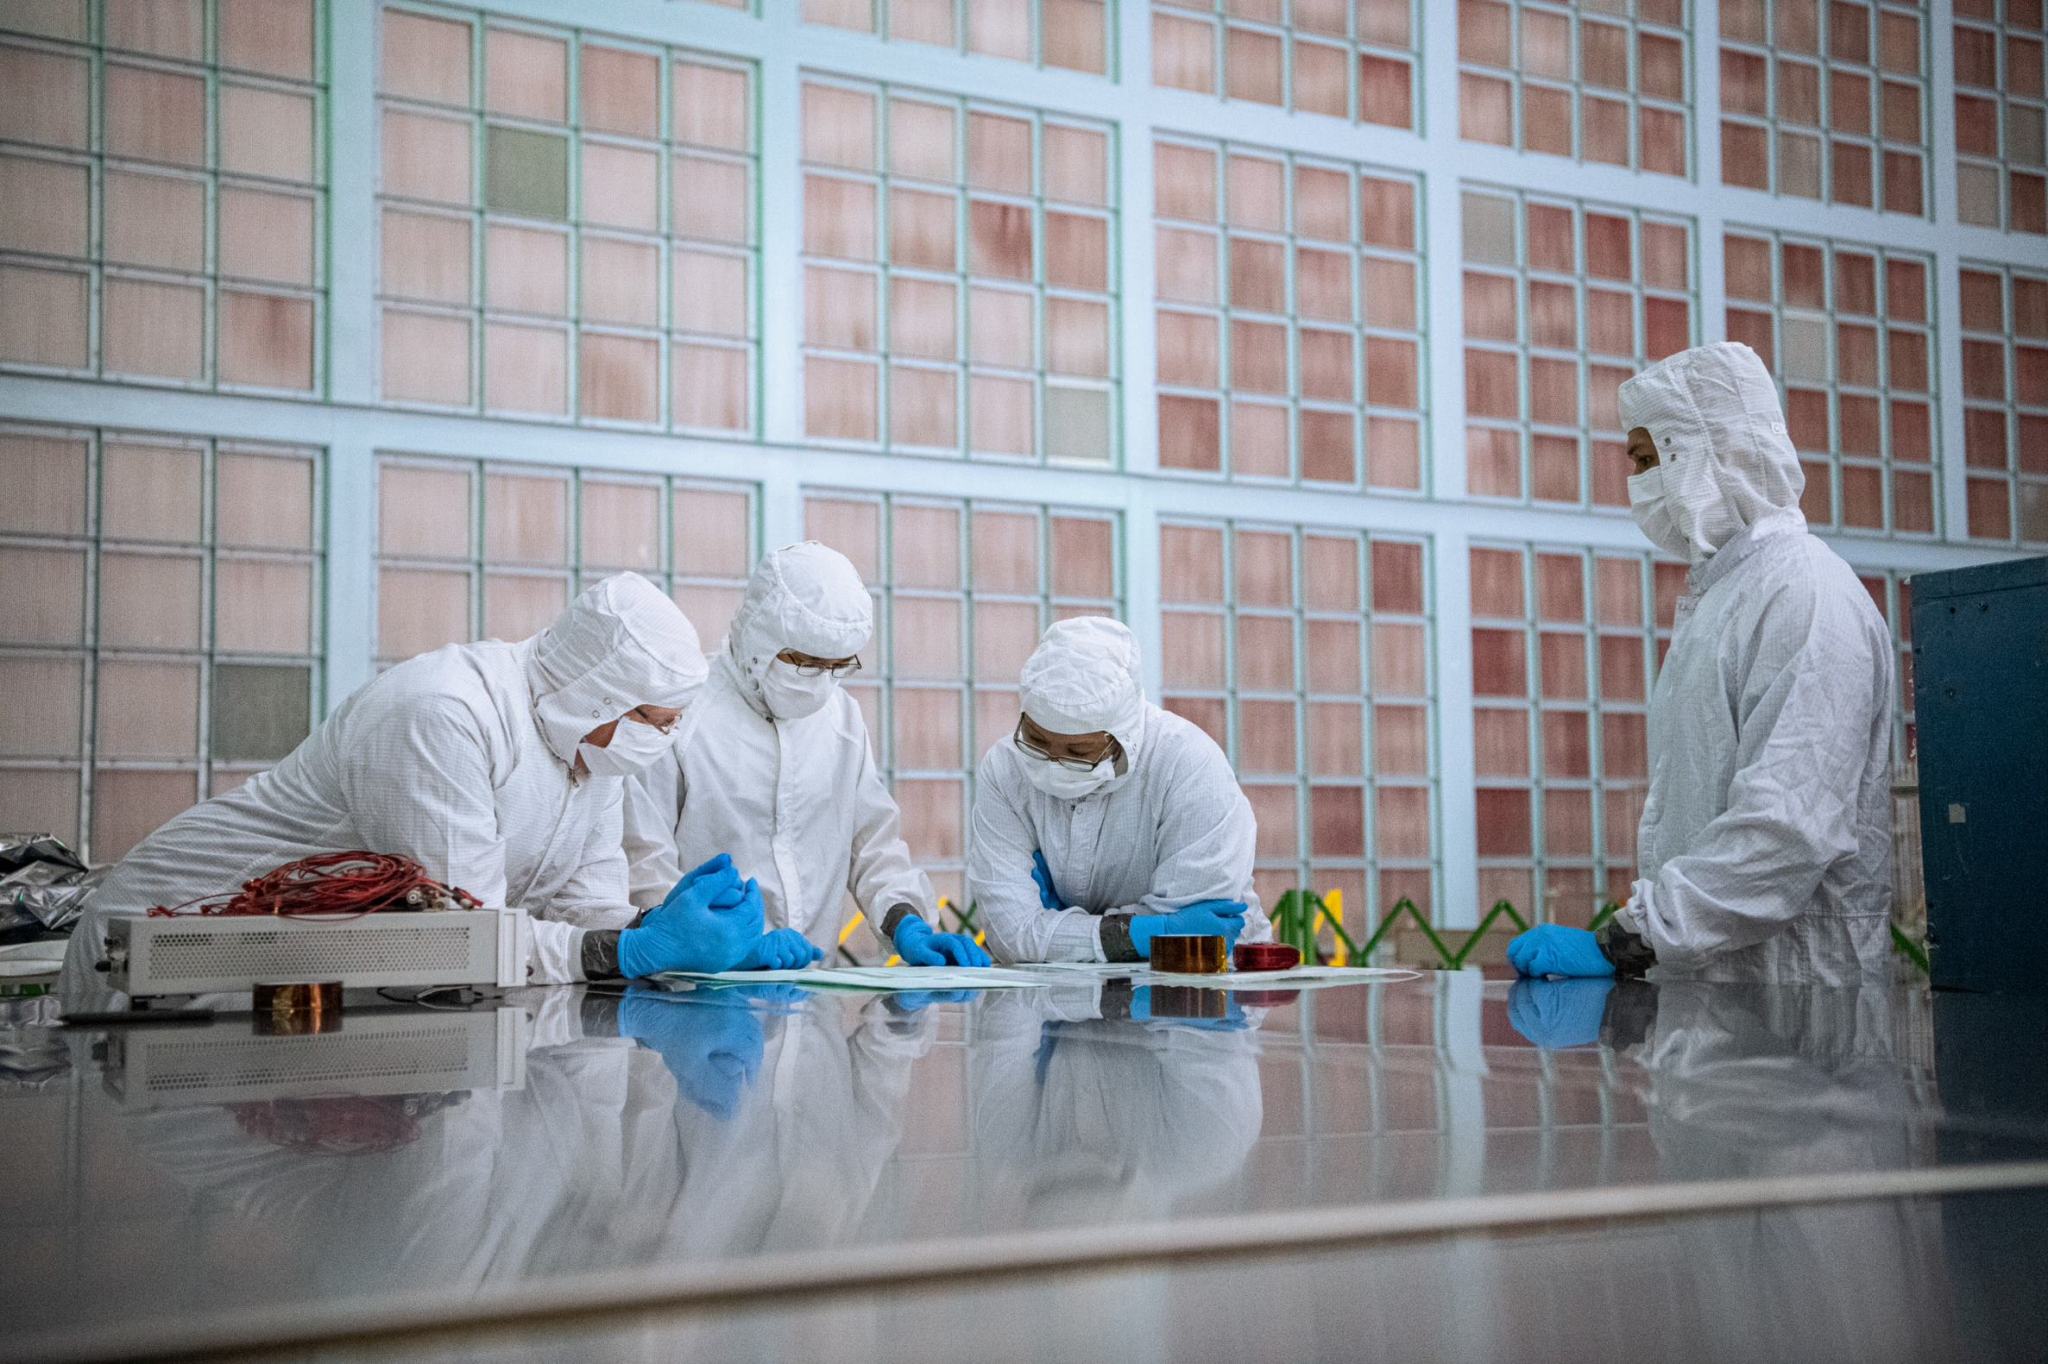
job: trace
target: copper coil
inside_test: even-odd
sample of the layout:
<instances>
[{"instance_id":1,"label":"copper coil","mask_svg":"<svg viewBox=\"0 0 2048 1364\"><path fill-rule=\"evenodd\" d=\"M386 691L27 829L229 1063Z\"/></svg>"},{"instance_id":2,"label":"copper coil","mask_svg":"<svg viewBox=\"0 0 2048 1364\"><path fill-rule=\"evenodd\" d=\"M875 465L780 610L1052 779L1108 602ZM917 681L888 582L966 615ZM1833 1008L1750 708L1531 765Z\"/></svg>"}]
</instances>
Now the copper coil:
<instances>
[{"instance_id":1,"label":"copper coil","mask_svg":"<svg viewBox=\"0 0 2048 1364\"><path fill-rule=\"evenodd\" d=\"M322 982L283 982L257 984L253 991L253 1009L257 1031L265 1033L291 1035L320 1033L339 1027L343 1008L343 987L340 981Z\"/></svg>"},{"instance_id":2,"label":"copper coil","mask_svg":"<svg viewBox=\"0 0 2048 1364\"><path fill-rule=\"evenodd\" d=\"M1300 964L1301 956L1298 948L1287 944L1267 942L1240 944L1234 952L1234 966L1236 970L1253 972L1291 970Z\"/></svg>"},{"instance_id":3,"label":"copper coil","mask_svg":"<svg viewBox=\"0 0 2048 1364\"><path fill-rule=\"evenodd\" d=\"M1182 974L1215 974L1224 972L1228 965L1226 941L1221 935L1157 935L1151 941L1150 960L1154 970Z\"/></svg>"}]
</instances>

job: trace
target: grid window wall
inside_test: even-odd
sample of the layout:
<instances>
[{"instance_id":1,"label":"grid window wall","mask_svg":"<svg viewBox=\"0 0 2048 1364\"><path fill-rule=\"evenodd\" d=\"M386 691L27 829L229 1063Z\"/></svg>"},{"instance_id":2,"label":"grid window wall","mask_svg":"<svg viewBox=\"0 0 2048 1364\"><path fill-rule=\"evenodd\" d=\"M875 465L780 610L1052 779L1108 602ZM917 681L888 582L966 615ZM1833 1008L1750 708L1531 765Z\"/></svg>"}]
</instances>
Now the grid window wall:
<instances>
[{"instance_id":1,"label":"grid window wall","mask_svg":"<svg viewBox=\"0 0 2048 1364\"><path fill-rule=\"evenodd\" d=\"M0 827L53 831L97 864L117 860L152 829L198 800L231 789L292 750L320 712L323 644L320 455L317 451L154 434L11 426L0 431L0 583Z\"/></svg>"},{"instance_id":2,"label":"grid window wall","mask_svg":"<svg viewBox=\"0 0 2048 1364\"><path fill-rule=\"evenodd\" d=\"M1895 674L1893 760L1895 774L1912 774L1917 772L1917 732L1913 687L1912 616L1912 591L1909 573L1862 570L1859 578L1888 627L1893 642Z\"/></svg>"},{"instance_id":3,"label":"grid window wall","mask_svg":"<svg viewBox=\"0 0 2048 1364\"><path fill-rule=\"evenodd\" d=\"M1159 464L1167 470L1414 491L1422 490L1423 360L1417 186L1411 177L1233 145L1176 140L1155 143Z\"/></svg>"},{"instance_id":4,"label":"grid window wall","mask_svg":"<svg viewBox=\"0 0 2048 1364\"><path fill-rule=\"evenodd\" d=\"M862 705L875 750L902 811L904 838L940 893L960 905L973 771L985 750L1013 734L1019 715L1017 678L1044 629L1055 621L1083 615L1122 616L1123 600L1118 525L1115 515L1016 503L814 491L805 498L806 534L846 553L876 597L876 636L862 655L865 668L848 684Z\"/></svg>"},{"instance_id":5,"label":"grid window wall","mask_svg":"<svg viewBox=\"0 0 2048 1364\"><path fill-rule=\"evenodd\" d=\"M1536 3L1531 0L1458 0L1460 133L1466 139L1675 176L1689 174L1690 58L1687 0L1582 0L1576 3Z\"/></svg>"},{"instance_id":6,"label":"grid window wall","mask_svg":"<svg viewBox=\"0 0 2048 1364\"><path fill-rule=\"evenodd\" d=\"M1927 164L1929 97L1925 3L1889 0L1724 0L1721 9L1722 172L1724 183L1786 195L1925 217L1928 211Z\"/></svg>"},{"instance_id":7,"label":"grid window wall","mask_svg":"<svg viewBox=\"0 0 2048 1364\"><path fill-rule=\"evenodd\" d=\"M1617 404L1618 385L1648 364L1690 346L1695 338L1692 230L1689 222L1632 210L1488 189L1468 189L1462 197L1468 490L1477 496L1626 509L1628 466Z\"/></svg>"},{"instance_id":8,"label":"grid window wall","mask_svg":"<svg viewBox=\"0 0 2048 1364\"><path fill-rule=\"evenodd\" d=\"M1956 0L1953 26L1958 218L1965 224L2036 234L2048 233L2048 147L2048 128L2044 128L2044 24L2042 0Z\"/></svg>"},{"instance_id":9,"label":"grid window wall","mask_svg":"<svg viewBox=\"0 0 2048 1364\"><path fill-rule=\"evenodd\" d=\"M1111 29L1115 14L1114 0L801 0L804 21L879 35L891 40L935 45L957 51L1100 75L1110 71Z\"/></svg>"},{"instance_id":10,"label":"grid window wall","mask_svg":"<svg viewBox=\"0 0 2048 1364\"><path fill-rule=\"evenodd\" d=\"M1960 272L1963 364L1967 534L1973 539L2048 545L2048 275L1970 262Z\"/></svg>"},{"instance_id":11,"label":"grid window wall","mask_svg":"<svg viewBox=\"0 0 2048 1364\"><path fill-rule=\"evenodd\" d=\"M377 474L377 657L390 664L449 643L485 638L520 640L546 627L582 587L618 571L637 571L668 591L693 622L707 652L716 647L736 610L758 551L758 491L751 485L565 467L380 456Z\"/></svg>"},{"instance_id":12,"label":"grid window wall","mask_svg":"<svg viewBox=\"0 0 2048 1364\"><path fill-rule=\"evenodd\" d=\"M190 387L315 393L322 387L325 283L324 22L317 0L204 0L162 5L79 0L75 3L0 6L0 365Z\"/></svg>"},{"instance_id":13,"label":"grid window wall","mask_svg":"<svg viewBox=\"0 0 2048 1364\"><path fill-rule=\"evenodd\" d=\"M1108 464L1117 458L1114 155L1109 127L921 91L812 78L803 85L804 229L804 430L809 437L925 453Z\"/></svg>"},{"instance_id":14,"label":"grid window wall","mask_svg":"<svg viewBox=\"0 0 2048 1364\"><path fill-rule=\"evenodd\" d=\"M1153 0L1152 39L1154 84L1382 126L1414 129L1418 102L1417 21L1410 0Z\"/></svg>"},{"instance_id":15,"label":"grid window wall","mask_svg":"<svg viewBox=\"0 0 2048 1364\"><path fill-rule=\"evenodd\" d=\"M462 10L385 8L380 63L382 394L385 400L536 417L738 435L755 430L755 148L751 67L663 47L478 17Z\"/></svg>"},{"instance_id":16,"label":"grid window wall","mask_svg":"<svg viewBox=\"0 0 2048 1364\"><path fill-rule=\"evenodd\" d=\"M1674 611L1686 581L1686 567L1635 554L1596 552L1571 546L1483 545L1470 550L1476 808L1481 909L1503 899L1554 922L1584 925L1605 900L1626 901L1635 875L1636 838L1649 778L1647 716L1652 680L1669 646Z\"/></svg>"},{"instance_id":17,"label":"grid window wall","mask_svg":"<svg viewBox=\"0 0 2048 1364\"><path fill-rule=\"evenodd\" d=\"M1749 343L1780 379L1791 440L1801 455L1807 480L1802 505L1810 525L1851 530L1933 536L1938 526L1935 468L1936 426L1931 325L1931 273L1927 257L1860 245L1731 231L1724 237L1728 338Z\"/></svg>"},{"instance_id":18,"label":"grid window wall","mask_svg":"<svg viewBox=\"0 0 2048 1364\"><path fill-rule=\"evenodd\" d=\"M1405 896L1427 915L1435 903L1436 803L1431 601L1425 541L1357 532L1222 522L1172 521L1161 527L1163 704L1208 732L1231 758L1258 821L1256 887L1269 908L1289 889L1342 890L1352 923L1375 922Z\"/></svg>"}]
</instances>

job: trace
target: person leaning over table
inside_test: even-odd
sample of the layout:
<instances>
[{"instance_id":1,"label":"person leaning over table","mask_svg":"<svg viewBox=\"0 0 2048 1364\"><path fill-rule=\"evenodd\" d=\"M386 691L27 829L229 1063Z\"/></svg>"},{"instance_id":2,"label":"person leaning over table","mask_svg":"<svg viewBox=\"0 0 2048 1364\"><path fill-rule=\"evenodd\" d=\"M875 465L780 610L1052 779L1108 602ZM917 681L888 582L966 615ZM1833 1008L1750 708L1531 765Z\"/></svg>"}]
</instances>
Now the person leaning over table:
<instances>
[{"instance_id":1,"label":"person leaning over table","mask_svg":"<svg viewBox=\"0 0 2048 1364\"><path fill-rule=\"evenodd\" d=\"M1026 663L1019 682L1022 713L1014 735L990 747L978 766L967 875L969 893L996 957L1005 961L1134 961L1149 958L1152 938L1161 933L1224 936L1228 942L1270 940L1272 928L1251 886L1256 828L1253 813L1222 750L1198 727L1145 701L1136 642L1123 623L1100 617L1080 617L1050 626Z\"/></svg>"},{"instance_id":2,"label":"person leaning over table","mask_svg":"<svg viewBox=\"0 0 2048 1364\"><path fill-rule=\"evenodd\" d=\"M394 666L348 698L285 758L241 787L186 810L147 837L115 867L88 902L69 945L59 990L66 1012L118 1007L123 1000L98 969L110 917L232 893L245 881L296 860L324 853L364 850L410 857L437 881L462 889L489 907L524 909L532 919L527 975L534 985L748 965L762 938L760 892L720 856L678 881L655 909L635 921L620 842L623 777L665 752L668 731L702 685L708 670L693 627L669 598L637 574L618 574L586 588L543 632L523 641L452 644Z\"/></svg>"},{"instance_id":3,"label":"person leaning over table","mask_svg":"<svg viewBox=\"0 0 2048 1364\"><path fill-rule=\"evenodd\" d=\"M684 866L727 849L759 878L769 939L766 965L804 967L839 945L849 894L878 938L911 966L987 966L990 957L969 935L935 932L936 899L929 879L915 864L900 832L901 814L878 768L860 707L839 681L857 670L873 631L872 598L851 561L822 543L803 542L773 552L755 569L706 687L659 756L627 783L624 836L634 902L656 902Z\"/></svg>"},{"instance_id":4,"label":"person leaning over table","mask_svg":"<svg viewBox=\"0 0 2048 1364\"><path fill-rule=\"evenodd\" d=\"M1772 377L1747 345L1724 342L1681 352L1622 384L1618 398L1635 474L1628 480L1632 514L1654 546L1692 566L1649 709L1650 784L1638 834L1639 875L1626 905L1599 934L1551 923L1511 941L1508 959L1525 976L1660 975L1841 984L1888 974L1892 888L1890 749L1894 670L1890 635L1851 567L1809 531L1799 505L1804 482Z\"/></svg>"}]
</instances>

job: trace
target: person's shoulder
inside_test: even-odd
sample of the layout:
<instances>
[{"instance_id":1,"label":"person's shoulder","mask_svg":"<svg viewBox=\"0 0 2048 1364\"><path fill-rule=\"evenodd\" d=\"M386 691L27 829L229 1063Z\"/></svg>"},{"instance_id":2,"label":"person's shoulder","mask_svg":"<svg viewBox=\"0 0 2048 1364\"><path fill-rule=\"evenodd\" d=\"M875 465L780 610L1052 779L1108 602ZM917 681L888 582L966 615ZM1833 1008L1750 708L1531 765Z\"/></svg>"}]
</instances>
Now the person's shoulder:
<instances>
[{"instance_id":1,"label":"person's shoulder","mask_svg":"<svg viewBox=\"0 0 2048 1364\"><path fill-rule=\"evenodd\" d=\"M1148 723L1150 746L1168 765L1187 770L1199 770L1220 765L1224 770L1229 768L1228 757L1220 745L1200 726L1178 714L1160 707L1152 706Z\"/></svg>"},{"instance_id":2,"label":"person's shoulder","mask_svg":"<svg viewBox=\"0 0 2048 1364\"><path fill-rule=\"evenodd\" d=\"M475 725L499 714L504 696L515 692L524 700L524 680L507 646L487 644L449 645L398 664L368 683L353 710L356 723L382 729L423 725Z\"/></svg>"},{"instance_id":3,"label":"person's shoulder","mask_svg":"<svg viewBox=\"0 0 2048 1364\"><path fill-rule=\"evenodd\" d=\"M1770 571L1762 587L1759 616L1765 621L1814 639L1836 642L1860 638L1874 646L1888 643L1889 632L1872 596L1855 571L1836 551L1808 530L1781 537L1770 557Z\"/></svg>"}]
</instances>

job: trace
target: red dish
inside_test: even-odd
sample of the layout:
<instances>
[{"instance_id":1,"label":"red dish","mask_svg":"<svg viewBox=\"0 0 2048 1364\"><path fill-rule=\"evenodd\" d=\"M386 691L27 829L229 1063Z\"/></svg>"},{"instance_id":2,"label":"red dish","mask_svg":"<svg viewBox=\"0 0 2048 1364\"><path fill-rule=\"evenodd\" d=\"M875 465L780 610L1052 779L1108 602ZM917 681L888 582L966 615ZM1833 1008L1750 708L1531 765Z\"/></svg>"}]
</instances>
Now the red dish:
<instances>
[{"instance_id":1,"label":"red dish","mask_svg":"<svg viewBox=\"0 0 2048 1364\"><path fill-rule=\"evenodd\" d=\"M1236 970L1253 972L1287 970L1295 968L1300 962L1300 950L1290 945L1269 942L1241 944L1235 950L1233 963Z\"/></svg>"}]
</instances>

